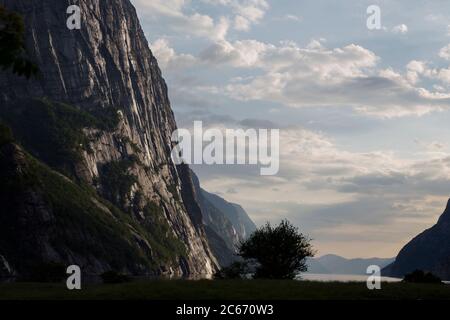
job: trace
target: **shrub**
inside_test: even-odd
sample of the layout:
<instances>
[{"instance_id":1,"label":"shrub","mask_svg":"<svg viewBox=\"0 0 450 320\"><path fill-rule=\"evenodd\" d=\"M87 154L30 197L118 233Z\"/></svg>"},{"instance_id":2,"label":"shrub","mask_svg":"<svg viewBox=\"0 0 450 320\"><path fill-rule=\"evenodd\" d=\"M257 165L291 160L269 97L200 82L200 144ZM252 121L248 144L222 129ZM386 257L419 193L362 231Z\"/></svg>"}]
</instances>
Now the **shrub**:
<instances>
[{"instance_id":1,"label":"shrub","mask_svg":"<svg viewBox=\"0 0 450 320\"><path fill-rule=\"evenodd\" d=\"M268 223L263 227L257 230L245 241L241 243L238 249L238 254L243 258L247 260L253 260L257 262L256 271L254 277L257 278L280 279L293 279L301 272L307 271L306 258L314 256L314 252L309 239L299 232L298 228L294 227L291 223L286 220L281 222L279 226L273 227Z\"/></svg>"},{"instance_id":2,"label":"shrub","mask_svg":"<svg viewBox=\"0 0 450 320\"><path fill-rule=\"evenodd\" d=\"M438 277L429 272L425 273L424 271L420 270L416 270L410 274L406 274L403 280L404 282L415 283L442 283L442 280Z\"/></svg>"}]
</instances>

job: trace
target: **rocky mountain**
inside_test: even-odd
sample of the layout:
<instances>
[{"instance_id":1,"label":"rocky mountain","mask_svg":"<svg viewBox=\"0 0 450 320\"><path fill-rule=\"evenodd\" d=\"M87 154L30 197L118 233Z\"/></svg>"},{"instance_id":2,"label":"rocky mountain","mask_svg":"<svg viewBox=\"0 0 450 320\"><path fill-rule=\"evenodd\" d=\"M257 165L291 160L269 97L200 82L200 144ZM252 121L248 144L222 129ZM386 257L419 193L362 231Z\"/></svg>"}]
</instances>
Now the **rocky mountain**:
<instances>
[{"instance_id":1,"label":"rocky mountain","mask_svg":"<svg viewBox=\"0 0 450 320\"><path fill-rule=\"evenodd\" d=\"M216 195L208 192L201 188L198 178L193 171L192 175L197 201L201 208L203 215L203 221L206 227L207 236L213 252L218 259L220 265L224 266L228 265L237 259L236 253L238 244L247 238L252 233L256 230L256 226L242 207L236 204L231 203Z\"/></svg>"},{"instance_id":2,"label":"rocky mountain","mask_svg":"<svg viewBox=\"0 0 450 320\"><path fill-rule=\"evenodd\" d=\"M394 262L382 270L383 275L387 275L397 277L402 277L406 274L418 269L424 271L431 272L445 280L450 280L450 199L446 209L434 226L426 230L414 238L401 249Z\"/></svg>"},{"instance_id":3,"label":"rocky mountain","mask_svg":"<svg viewBox=\"0 0 450 320\"><path fill-rule=\"evenodd\" d=\"M336 274L359 275L365 275L368 266L373 265L377 265L382 268L388 265L393 262L394 258L369 258L365 259L361 258L349 259L336 255L330 254L317 258L313 258L308 260L308 265L309 267L308 272L312 273L323 274Z\"/></svg>"},{"instance_id":4,"label":"rocky mountain","mask_svg":"<svg viewBox=\"0 0 450 320\"><path fill-rule=\"evenodd\" d=\"M245 211L240 205L226 201L217 195L208 192L202 189L202 194L204 198L221 212L224 213L231 223L237 235L237 240L240 241L246 239L250 234L256 230L256 226ZM220 224L217 224L213 221L217 218L213 215L205 214L205 221L206 225L215 225L219 228Z\"/></svg>"},{"instance_id":5,"label":"rocky mountain","mask_svg":"<svg viewBox=\"0 0 450 320\"><path fill-rule=\"evenodd\" d=\"M166 261L170 261L178 250L178 254L184 255L182 243L173 236L167 236L166 240L172 242L165 254L157 248L163 238L156 238L156 228L162 228L163 221L155 228L147 228L100 197L92 190L82 187L33 158L15 143L5 143L0 148L0 199L2 206L0 217L0 276L26 276L35 269L47 263L77 264L83 267L83 271L88 274L112 270L118 270L132 274L147 274L151 270L155 272Z\"/></svg>"},{"instance_id":6,"label":"rocky mountain","mask_svg":"<svg viewBox=\"0 0 450 320\"><path fill-rule=\"evenodd\" d=\"M112 0L108 1L80 0L76 3L81 9L81 29L69 30L66 26L68 1L54 0L0 0L0 4L23 15L26 23L26 44L31 59L39 66L40 74L30 81L5 72L0 72L0 120L12 129L15 139L4 139L0 155L3 164L0 168L2 179L0 193L0 273L25 274L31 267L48 262L80 265L85 272L98 273L112 269L133 274L164 274L172 276L211 275L219 265L209 245L201 206L197 203L196 187L188 166L175 166L171 159L171 136L176 127L164 79L143 33L134 8L129 0ZM233 209L231 220L236 218Z\"/></svg>"}]
</instances>

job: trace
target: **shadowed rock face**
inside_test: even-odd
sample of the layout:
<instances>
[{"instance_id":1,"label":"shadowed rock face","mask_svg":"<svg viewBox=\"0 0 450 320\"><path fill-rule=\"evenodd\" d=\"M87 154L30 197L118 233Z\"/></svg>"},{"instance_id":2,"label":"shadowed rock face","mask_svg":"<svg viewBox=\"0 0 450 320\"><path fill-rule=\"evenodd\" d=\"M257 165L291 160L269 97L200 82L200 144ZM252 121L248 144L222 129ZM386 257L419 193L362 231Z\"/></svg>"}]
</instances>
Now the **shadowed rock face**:
<instances>
[{"instance_id":1,"label":"shadowed rock face","mask_svg":"<svg viewBox=\"0 0 450 320\"><path fill-rule=\"evenodd\" d=\"M123 267L134 272L165 274L177 276L185 275L212 274L218 265L209 247L201 220L201 213L191 209L196 206L188 201L195 199L185 168L177 168L170 159L172 132L177 128L167 94L167 88L156 61L150 50L140 25L134 8L128 0L81 0L77 2L81 9L81 30L69 30L66 26L68 2L59 0L0 0L0 4L9 9L23 14L26 25L26 42L31 58L40 66L39 78L28 81L10 74L0 73L0 117L11 127L20 143L34 156L75 181L93 188L99 195L130 216L134 223L152 233L156 222L162 235L181 243L183 250L169 252L167 259L153 259L155 255L164 256L158 246L150 243L144 253L146 261L154 260L157 266L143 263L135 268ZM81 118L76 112L83 112L96 119L83 122L81 127L71 131L74 140L64 146L73 157L61 157L61 146L36 139L44 134L41 127L23 124L24 114L36 112L44 119L52 118L60 103L69 106L71 117L67 122L68 128ZM59 123L49 131L56 132L55 137L64 136L69 131ZM6 269L6 261L16 260L20 265L20 259L12 259L2 252L0 246L0 268ZM88 266L94 271L102 271L109 263L102 261ZM142 247L146 240L136 236L134 245ZM159 225L169 226L167 230L159 228ZM42 232L38 227L30 232ZM58 257L63 262L71 259ZM165 239L156 239L164 243ZM58 244L53 244L55 251Z\"/></svg>"},{"instance_id":2,"label":"shadowed rock face","mask_svg":"<svg viewBox=\"0 0 450 320\"><path fill-rule=\"evenodd\" d=\"M395 262L383 269L383 275L402 277L406 274L418 269L421 270L431 272L443 279L450 280L450 200L445 210L439 219L436 225L418 235L402 248L395 260Z\"/></svg>"},{"instance_id":3,"label":"shadowed rock face","mask_svg":"<svg viewBox=\"0 0 450 320\"><path fill-rule=\"evenodd\" d=\"M243 208L236 204L231 203L216 195L210 193L201 188L199 180L195 173L191 171L191 178L195 192L195 198L201 209L203 221L206 226L207 237L211 247L221 266L227 266L240 258L236 255L238 246L240 242L247 239L256 229L255 225Z\"/></svg>"}]
</instances>

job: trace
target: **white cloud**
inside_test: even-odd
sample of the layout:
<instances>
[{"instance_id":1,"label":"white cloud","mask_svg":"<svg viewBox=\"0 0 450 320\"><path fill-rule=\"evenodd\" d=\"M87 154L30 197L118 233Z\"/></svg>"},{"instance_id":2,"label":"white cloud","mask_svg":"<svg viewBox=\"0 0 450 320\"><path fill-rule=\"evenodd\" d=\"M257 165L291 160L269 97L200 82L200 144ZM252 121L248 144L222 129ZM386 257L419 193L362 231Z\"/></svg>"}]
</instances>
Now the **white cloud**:
<instances>
[{"instance_id":1,"label":"white cloud","mask_svg":"<svg viewBox=\"0 0 450 320\"><path fill-rule=\"evenodd\" d=\"M224 93L237 100L248 101L252 100L277 102L292 107L317 107L337 106L352 107L357 111L371 116L391 118L414 115L419 116L435 111L442 110L450 106L450 94L433 86L429 89L417 86L423 77L439 81L444 85L450 84L450 69L434 69L429 67L427 62L415 60L408 63L403 74L390 68L377 69L377 64L380 59L375 53L360 46L352 44L339 48L327 48L324 44L324 39L312 41L302 48L294 42L283 42L278 45L252 40L243 40L231 42L224 40L217 41L204 50L196 57L189 55L178 55L164 43L160 43L159 51L165 50L164 54L155 54L163 61L163 65L168 65L182 68L185 64L215 67L230 67L264 71L256 76L229 79L228 85L222 88L217 87L214 91L220 94Z\"/></svg>"},{"instance_id":2,"label":"white cloud","mask_svg":"<svg viewBox=\"0 0 450 320\"><path fill-rule=\"evenodd\" d=\"M142 15L157 21L165 19L165 23L171 28L177 31L183 32L185 34L191 34L196 36L209 38L213 40L220 40L225 38L229 29L229 23L228 19L222 16L215 20L208 15L195 12L189 12L188 14L186 9L191 2L188 0L153 0L149 1L145 0L133 0L134 5L137 7Z\"/></svg>"},{"instance_id":3,"label":"white cloud","mask_svg":"<svg viewBox=\"0 0 450 320\"><path fill-rule=\"evenodd\" d=\"M235 17L234 23L234 27L236 30L243 31L248 31L250 28L250 21L243 17L239 15Z\"/></svg>"},{"instance_id":4,"label":"white cloud","mask_svg":"<svg viewBox=\"0 0 450 320\"><path fill-rule=\"evenodd\" d=\"M450 81L450 72L446 69L432 71L425 68L425 64L420 62L410 62L405 76L391 69L379 70L375 68L379 58L372 52L360 46L353 44L340 48L328 49L320 42L315 41L303 48L292 43L276 46L255 41L238 41L233 43L225 42L215 45L204 52L202 56L206 61L217 63L228 63L236 67L255 68L265 70L264 74L236 83L230 83L226 89L229 95L238 100L260 100L278 102L292 107L329 106L349 106L360 112L375 116L392 117L411 115L422 115L435 110L440 110L450 105L450 96L443 93L432 92L424 88L412 86L422 76L433 76L442 81Z\"/></svg>"},{"instance_id":5,"label":"white cloud","mask_svg":"<svg viewBox=\"0 0 450 320\"><path fill-rule=\"evenodd\" d=\"M302 20L302 18L296 15L290 14L288 14L284 16L284 19L287 20L293 21L297 21L297 22Z\"/></svg>"},{"instance_id":6,"label":"white cloud","mask_svg":"<svg viewBox=\"0 0 450 320\"><path fill-rule=\"evenodd\" d=\"M230 9L234 16L234 28L239 31L248 31L252 24L256 24L260 22L265 16L266 12L269 8L269 4L264 0L201 0L205 3L224 6L230 8Z\"/></svg>"},{"instance_id":7,"label":"white cloud","mask_svg":"<svg viewBox=\"0 0 450 320\"><path fill-rule=\"evenodd\" d=\"M406 69L407 67L407 72L406 77L408 81L412 84L416 84L419 80L420 76L424 74L427 69L426 62L414 60L408 63Z\"/></svg>"},{"instance_id":8,"label":"white cloud","mask_svg":"<svg viewBox=\"0 0 450 320\"><path fill-rule=\"evenodd\" d=\"M398 25L392 28L392 32L396 34L406 34L408 31L408 26L404 24L399 24L401 25Z\"/></svg>"},{"instance_id":9,"label":"white cloud","mask_svg":"<svg viewBox=\"0 0 450 320\"><path fill-rule=\"evenodd\" d=\"M170 47L169 41L166 39L159 39L150 45L153 54L157 57L159 66L166 71L170 71L175 69L178 70L193 66L198 62L194 56L187 54L177 54L174 49Z\"/></svg>"},{"instance_id":10,"label":"white cloud","mask_svg":"<svg viewBox=\"0 0 450 320\"><path fill-rule=\"evenodd\" d=\"M433 68L429 66L429 63L423 61L419 61L413 60L407 66L407 71L406 78L413 84L419 81L421 77L440 81L442 85L450 85L450 68ZM433 88L438 91L434 93L430 92L426 95L432 97L437 98L441 97L442 98L448 97L443 86L435 84ZM450 60L450 45L445 47L440 50L439 54L442 58Z\"/></svg>"},{"instance_id":11,"label":"white cloud","mask_svg":"<svg viewBox=\"0 0 450 320\"><path fill-rule=\"evenodd\" d=\"M439 52L439 56L444 59L446 60L450 60L450 44L442 48L441 49Z\"/></svg>"}]
</instances>

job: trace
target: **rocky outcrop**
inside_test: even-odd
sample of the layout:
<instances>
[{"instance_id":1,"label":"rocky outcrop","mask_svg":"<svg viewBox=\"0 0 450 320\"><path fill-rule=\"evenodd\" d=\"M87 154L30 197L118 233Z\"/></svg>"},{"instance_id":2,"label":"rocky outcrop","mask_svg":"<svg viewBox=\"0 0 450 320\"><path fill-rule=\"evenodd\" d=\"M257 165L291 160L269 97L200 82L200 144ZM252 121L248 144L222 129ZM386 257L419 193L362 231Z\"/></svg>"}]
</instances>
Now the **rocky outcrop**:
<instances>
[{"instance_id":1,"label":"rocky outcrop","mask_svg":"<svg viewBox=\"0 0 450 320\"><path fill-rule=\"evenodd\" d=\"M450 280L450 200L444 212L438 220L437 224L421 233L413 239L401 249L394 262L382 270L383 275L397 277L401 277L416 270L421 270L431 272L445 280Z\"/></svg>"},{"instance_id":2,"label":"rocky outcrop","mask_svg":"<svg viewBox=\"0 0 450 320\"><path fill-rule=\"evenodd\" d=\"M139 245L144 253L144 261L138 269L136 263L123 261L118 266L135 273L162 273L170 275L211 275L218 265L207 242L200 212L195 209L193 189L189 184L189 177L184 178L186 169L175 167L170 157L172 132L177 128L167 94L167 88L157 63L149 48L134 8L129 0L113 0L107 1L81 0L76 3L81 9L81 30L69 30L66 26L68 1L55 0L0 0L1 4L24 15L27 36L26 43L31 57L40 67L40 75L31 81L6 73L0 73L0 116L13 130L18 140L32 155L79 184L92 187L100 197L130 217L132 223L144 233L158 234L153 243L137 230L130 230L134 235L132 245ZM20 195L36 208L33 217L23 223L32 236L37 236L43 245L39 259L43 260L45 249L50 256L46 259L83 262L94 272L100 272L112 266L107 262L74 254L73 247L61 247L64 255L57 255L55 247L46 245L48 236L47 219L52 220L52 214L36 192L26 192ZM21 269L22 260L3 254L0 246L0 253L12 268ZM23 240L13 231L11 243ZM12 221L4 220L0 228L6 228ZM2 211L3 220L7 214L10 209ZM101 241L118 241L116 238ZM159 260L155 256L166 257Z\"/></svg>"}]
</instances>

